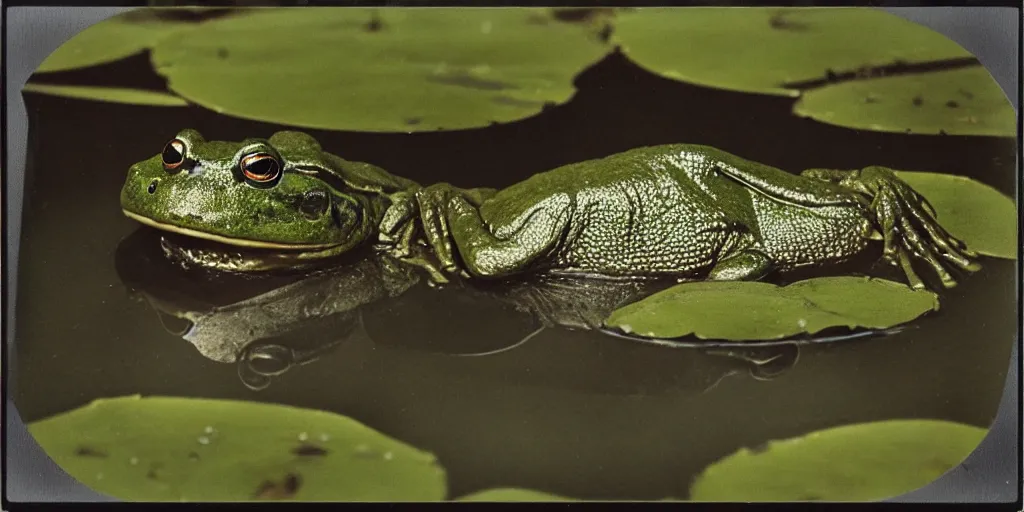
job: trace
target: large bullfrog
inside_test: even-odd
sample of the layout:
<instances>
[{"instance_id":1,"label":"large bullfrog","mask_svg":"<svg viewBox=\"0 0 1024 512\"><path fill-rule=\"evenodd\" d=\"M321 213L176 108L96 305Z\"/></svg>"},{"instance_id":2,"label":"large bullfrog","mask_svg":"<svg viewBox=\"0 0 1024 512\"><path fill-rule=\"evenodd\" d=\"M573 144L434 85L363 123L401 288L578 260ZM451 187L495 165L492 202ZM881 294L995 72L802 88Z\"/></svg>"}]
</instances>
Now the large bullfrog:
<instances>
[{"instance_id":1,"label":"large bullfrog","mask_svg":"<svg viewBox=\"0 0 1024 512\"><path fill-rule=\"evenodd\" d=\"M367 245L428 269L433 282L445 282L453 273L472 278L502 278L525 273L578 274L616 278L674 277L679 279L756 280L775 272L843 264L881 241L884 260L902 269L913 288L927 287L912 267L913 259L928 265L944 287L956 286L951 270L977 271L976 254L938 225L933 207L889 168L874 166L856 170L808 169L796 175L706 146L679 144L644 147L543 172L503 190L458 188L446 183L423 186L367 163L353 162L323 151L314 137L296 131L281 131L268 138L238 142L206 141L197 131L186 129L165 145L162 152L131 167L120 198L126 216L186 238L217 241L204 247L165 240L165 253L182 262L225 270L248 271L305 265Z\"/></svg>"}]
</instances>

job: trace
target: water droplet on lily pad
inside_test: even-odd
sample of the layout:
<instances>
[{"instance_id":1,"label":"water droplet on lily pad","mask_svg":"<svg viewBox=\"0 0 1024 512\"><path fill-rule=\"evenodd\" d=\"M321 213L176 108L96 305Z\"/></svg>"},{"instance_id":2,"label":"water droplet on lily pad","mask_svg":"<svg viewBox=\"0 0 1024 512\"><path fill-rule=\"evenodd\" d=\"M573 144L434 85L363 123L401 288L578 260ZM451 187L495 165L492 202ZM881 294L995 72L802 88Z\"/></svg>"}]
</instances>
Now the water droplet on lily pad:
<instances>
[{"instance_id":1,"label":"water droplet on lily pad","mask_svg":"<svg viewBox=\"0 0 1024 512\"><path fill-rule=\"evenodd\" d=\"M128 397L99 400L83 407L29 424L30 432L49 455L71 476L90 483L95 491L127 501L249 501L265 482L287 483L286 475L300 475L296 464L317 466L315 471L302 472L300 485L287 486L289 499L300 501L437 501L446 498L445 473L427 453L390 438L350 418L322 411L262 403L220 400L160 397ZM232 435L216 439L216 451L200 458L198 452L212 448L197 446L197 436L180 435L184 432L201 432L211 425ZM332 433L331 439L317 444L315 449L300 449L303 455L296 457L296 436L298 432ZM84 445L110 447L106 458L76 456L75 448ZM379 447L375 456L357 458L352 456L352 446ZM133 458L148 462L144 471L125 471L124 464ZM385 452L391 453L391 461L380 456Z\"/></svg>"},{"instance_id":2,"label":"water droplet on lily pad","mask_svg":"<svg viewBox=\"0 0 1024 512\"><path fill-rule=\"evenodd\" d=\"M979 445L987 430L973 426L938 420L887 420L834 427L809 433L805 436L770 442L761 450L742 449L710 465L692 483L690 499L694 501L728 501L761 502L821 500L830 501L873 501L891 498L920 488L930 483L964 459Z\"/></svg>"},{"instance_id":3,"label":"water droplet on lily pad","mask_svg":"<svg viewBox=\"0 0 1024 512\"><path fill-rule=\"evenodd\" d=\"M830 327L865 328L881 329L907 322L939 307L937 296L932 292L913 289L902 283L864 277L842 276L803 280L783 287L760 281L746 282L715 281L683 283L616 310L604 323L611 328L629 324L632 331L642 336L657 338L676 338L693 335L700 339L740 341L774 340L805 333L813 334Z\"/></svg>"}]
</instances>

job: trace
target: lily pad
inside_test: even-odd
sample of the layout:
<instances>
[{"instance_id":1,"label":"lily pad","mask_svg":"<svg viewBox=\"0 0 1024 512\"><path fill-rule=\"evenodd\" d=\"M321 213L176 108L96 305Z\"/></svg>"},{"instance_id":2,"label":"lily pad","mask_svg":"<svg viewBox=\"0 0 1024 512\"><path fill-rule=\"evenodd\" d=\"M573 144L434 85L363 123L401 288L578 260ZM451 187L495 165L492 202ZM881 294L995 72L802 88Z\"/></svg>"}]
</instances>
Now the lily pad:
<instances>
[{"instance_id":1,"label":"lily pad","mask_svg":"<svg viewBox=\"0 0 1024 512\"><path fill-rule=\"evenodd\" d=\"M838 126L867 130L904 133L995 136L1016 137L1016 113L1003 91L984 67L977 66L953 70L904 75L866 80L855 80L808 90L793 107L795 114Z\"/></svg>"},{"instance_id":2,"label":"lily pad","mask_svg":"<svg viewBox=\"0 0 1024 512\"><path fill-rule=\"evenodd\" d=\"M756 451L745 448L710 465L691 485L691 501L872 501L892 498L927 485L964 460L981 442L988 430L968 425L938 420L890 420L878 422L849 425L813 432L803 437L773 442Z\"/></svg>"},{"instance_id":3,"label":"lily pad","mask_svg":"<svg viewBox=\"0 0 1024 512\"><path fill-rule=\"evenodd\" d=\"M654 338L677 338L694 334L697 338L736 341L774 340L804 333L813 334L829 327L866 328L882 329L907 322L939 307L937 296L929 291L912 289L901 283L866 277L841 276L809 279L782 287L764 282L728 281L683 283L621 308L612 313L604 324L626 332Z\"/></svg>"},{"instance_id":4,"label":"lily pad","mask_svg":"<svg viewBox=\"0 0 1024 512\"><path fill-rule=\"evenodd\" d=\"M443 499L446 492L445 474L432 455L385 436L349 418L330 413L269 404L219 400L134 396L95 401L87 406L30 424L28 429L52 459L73 477L99 492L128 501L236 501L268 499L350 501L431 501Z\"/></svg>"},{"instance_id":5,"label":"lily pad","mask_svg":"<svg viewBox=\"0 0 1024 512\"><path fill-rule=\"evenodd\" d=\"M202 31L163 40L153 49L152 60L157 71L168 78L170 89L199 104L233 116L301 127L382 132L401 132L470 128L517 120L537 114L545 105L562 103L574 96L573 77L610 50L586 25L549 21L551 14L548 10L517 8L456 9L438 8L284 8L264 9L241 18L225 18L209 22Z\"/></svg>"},{"instance_id":6,"label":"lily pad","mask_svg":"<svg viewBox=\"0 0 1024 512\"><path fill-rule=\"evenodd\" d=\"M992 187L966 177L953 175L923 172L897 171L898 176L929 200L935 209L940 224L951 234L965 242L968 247L982 254L1009 259L1016 259L1018 248L1017 230L1018 214L1013 200Z\"/></svg>"},{"instance_id":7,"label":"lily pad","mask_svg":"<svg viewBox=\"0 0 1024 512\"><path fill-rule=\"evenodd\" d=\"M23 87L23 91L71 98L130 104L156 106L188 106L187 102L181 98L170 94L161 92L127 88L84 86L64 86L28 83Z\"/></svg>"},{"instance_id":8,"label":"lily pad","mask_svg":"<svg viewBox=\"0 0 1024 512\"><path fill-rule=\"evenodd\" d=\"M970 53L946 37L925 27L880 10L865 8L646 8L618 16L614 37L621 45L625 54L643 68L668 78L727 90L797 97L799 92L785 84L825 78L830 72L841 73L900 63L910 64L945 59L971 57Z\"/></svg>"},{"instance_id":9,"label":"lily pad","mask_svg":"<svg viewBox=\"0 0 1024 512\"><path fill-rule=\"evenodd\" d=\"M544 502L575 501L569 498L539 491L515 488L498 488L479 491L459 498L455 501L476 502Z\"/></svg>"},{"instance_id":10,"label":"lily pad","mask_svg":"<svg viewBox=\"0 0 1024 512\"><path fill-rule=\"evenodd\" d=\"M112 17L89 27L66 42L46 58L36 71L41 72L62 71L112 62L144 51L161 39L179 30L195 27L195 23L178 20L161 14L182 10L181 8L145 8L131 11Z\"/></svg>"}]
</instances>

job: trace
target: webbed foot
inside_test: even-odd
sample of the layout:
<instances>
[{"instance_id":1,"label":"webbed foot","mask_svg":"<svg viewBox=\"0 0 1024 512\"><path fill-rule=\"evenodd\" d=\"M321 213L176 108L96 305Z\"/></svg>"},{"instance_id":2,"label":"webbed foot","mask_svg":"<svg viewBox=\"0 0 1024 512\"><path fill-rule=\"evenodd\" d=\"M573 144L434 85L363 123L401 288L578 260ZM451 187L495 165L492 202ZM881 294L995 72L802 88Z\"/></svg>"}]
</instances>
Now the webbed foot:
<instances>
[{"instance_id":1,"label":"webbed foot","mask_svg":"<svg viewBox=\"0 0 1024 512\"><path fill-rule=\"evenodd\" d=\"M969 272L977 271L982 267L975 259L979 255L966 247L965 243L948 233L938 222L935 210L929 202L895 174L891 169L879 166L872 166L859 170L846 171L842 170L814 169L803 171L802 176L829 181L862 194L870 201L868 207L875 217L883 242L883 257L885 261L902 269L913 289L922 289L927 287L911 266L911 256L928 264L944 286L949 289L958 284L949 271L954 268Z\"/></svg>"}]
</instances>

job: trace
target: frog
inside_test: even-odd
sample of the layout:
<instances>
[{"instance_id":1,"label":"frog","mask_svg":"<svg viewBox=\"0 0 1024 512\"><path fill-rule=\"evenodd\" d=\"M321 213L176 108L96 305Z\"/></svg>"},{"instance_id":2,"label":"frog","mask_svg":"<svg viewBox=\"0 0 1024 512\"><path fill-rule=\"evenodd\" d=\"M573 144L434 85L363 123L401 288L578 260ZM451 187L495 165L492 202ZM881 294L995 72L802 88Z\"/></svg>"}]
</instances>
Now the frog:
<instances>
[{"instance_id":1,"label":"frog","mask_svg":"<svg viewBox=\"0 0 1024 512\"><path fill-rule=\"evenodd\" d=\"M120 194L121 207L126 217L180 237L163 241L165 253L184 264L228 271L245 272L304 267L321 260L347 253L376 235L379 221L389 205L387 194L419 186L413 181L391 175L374 165L346 160L323 151L315 138L301 132L279 131L268 139L250 138L240 142L208 141L195 129L185 129L176 134L157 155L132 165ZM198 239L215 242L204 247L173 242Z\"/></svg>"},{"instance_id":2,"label":"frog","mask_svg":"<svg viewBox=\"0 0 1024 512\"><path fill-rule=\"evenodd\" d=\"M290 258L275 257L277 267L338 255L362 244L427 270L431 282L442 285L453 278L499 280L536 275L573 275L615 280L757 280L800 269L829 269L880 247L882 261L901 269L912 289L956 287L956 274L979 271L978 254L942 227L934 207L891 168L875 165L854 169L813 168L794 173L743 158L711 146L685 143L645 146L544 171L505 188L461 188L445 181L424 186L369 164L351 162L323 151L313 136L294 131L278 132L265 141L250 139L242 143L205 142L195 130L185 130L168 144L162 153L132 167L121 194L124 213L155 227L230 244L293 252ZM295 198L320 189L331 199L333 222L302 217L303 202ZM247 271L275 265L226 265L215 257L205 265ZM254 172L255 180L245 171L247 159L275 159ZM914 268L914 262L929 268L939 283L926 283ZM177 166L199 165L203 172L175 173ZM149 189L172 180L161 197ZM263 215L268 204L288 214Z\"/></svg>"}]
</instances>

